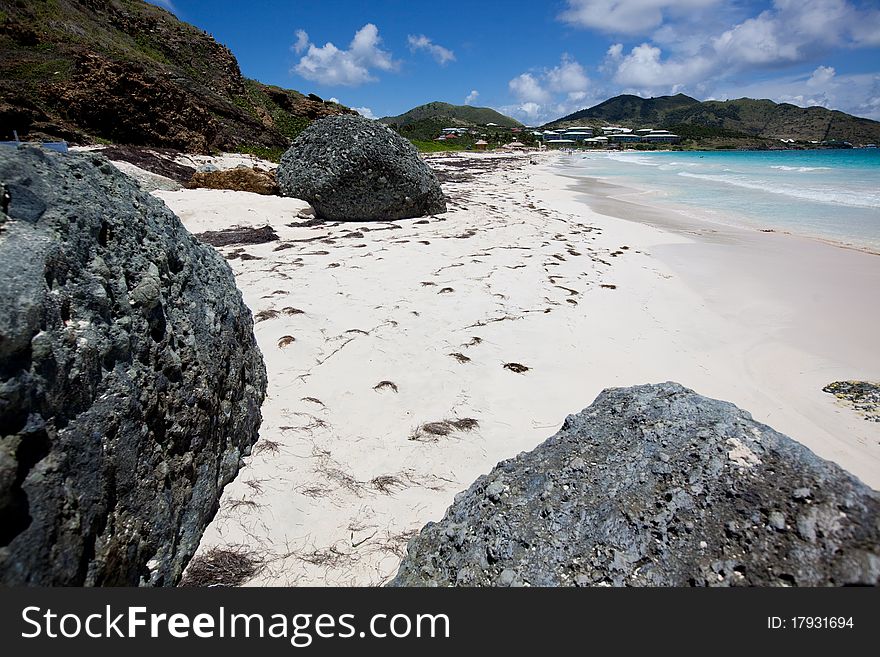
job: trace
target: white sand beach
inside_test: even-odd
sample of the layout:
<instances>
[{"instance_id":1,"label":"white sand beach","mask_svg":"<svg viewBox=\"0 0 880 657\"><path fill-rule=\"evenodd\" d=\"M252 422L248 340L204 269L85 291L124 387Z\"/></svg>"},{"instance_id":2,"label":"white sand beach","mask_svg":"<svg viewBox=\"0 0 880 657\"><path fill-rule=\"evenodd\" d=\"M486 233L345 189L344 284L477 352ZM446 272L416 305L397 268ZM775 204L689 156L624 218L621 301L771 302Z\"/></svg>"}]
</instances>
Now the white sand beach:
<instances>
[{"instance_id":1,"label":"white sand beach","mask_svg":"<svg viewBox=\"0 0 880 657\"><path fill-rule=\"evenodd\" d=\"M246 302L256 316L255 332L270 376L260 438L240 475L225 489L219 513L203 537L200 553L217 546L244 546L259 553L266 563L251 585L378 585L394 574L409 537L427 522L440 519L456 494L501 460L533 448L558 430L566 415L588 406L603 388L673 380L706 395L733 402L874 486L880 488L880 423L868 421L820 388L836 379L880 380L877 340L880 256L786 235L719 227L650 208L622 190L597 189L590 206L574 182L553 170L558 154L499 155L488 153L430 158L442 177L450 211L435 217L380 223L325 224L309 221L304 201L232 191L190 190L156 192L194 234L237 226L272 226L281 239L265 244L223 247Z\"/></svg>"}]
</instances>

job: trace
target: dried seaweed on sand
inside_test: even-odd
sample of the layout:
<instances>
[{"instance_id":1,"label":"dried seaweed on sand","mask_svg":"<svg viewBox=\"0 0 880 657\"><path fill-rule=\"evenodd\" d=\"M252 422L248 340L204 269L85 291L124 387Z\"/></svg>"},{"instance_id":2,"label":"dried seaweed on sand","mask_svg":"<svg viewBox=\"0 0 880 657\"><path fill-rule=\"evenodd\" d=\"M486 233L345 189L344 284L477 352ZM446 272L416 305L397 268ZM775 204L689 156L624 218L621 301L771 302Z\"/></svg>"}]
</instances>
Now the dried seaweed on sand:
<instances>
[{"instance_id":1,"label":"dried seaweed on sand","mask_svg":"<svg viewBox=\"0 0 880 657\"><path fill-rule=\"evenodd\" d=\"M223 547L215 547L201 555L196 556L189 564L180 585L182 587L197 587L238 586L253 578L260 570L265 562L262 555L244 546L235 545Z\"/></svg>"},{"instance_id":2,"label":"dried seaweed on sand","mask_svg":"<svg viewBox=\"0 0 880 657\"><path fill-rule=\"evenodd\" d=\"M478 420L471 418L454 418L425 423L415 428L409 437L410 441L425 442L436 442L441 436L448 436L456 432L471 432L479 426Z\"/></svg>"},{"instance_id":3,"label":"dried seaweed on sand","mask_svg":"<svg viewBox=\"0 0 880 657\"><path fill-rule=\"evenodd\" d=\"M217 231L209 231L194 235L200 240L215 247L252 244L260 244L278 240L279 237L272 227L268 225L260 228L244 227L235 227Z\"/></svg>"}]
</instances>

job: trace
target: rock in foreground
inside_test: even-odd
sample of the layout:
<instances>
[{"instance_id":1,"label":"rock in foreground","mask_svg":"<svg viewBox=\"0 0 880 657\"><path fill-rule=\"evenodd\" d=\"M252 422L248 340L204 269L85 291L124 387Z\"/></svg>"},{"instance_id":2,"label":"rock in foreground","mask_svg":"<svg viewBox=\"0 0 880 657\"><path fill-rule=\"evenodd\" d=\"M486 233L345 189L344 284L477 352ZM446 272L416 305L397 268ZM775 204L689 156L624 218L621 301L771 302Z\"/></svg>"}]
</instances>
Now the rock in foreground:
<instances>
[{"instance_id":1,"label":"rock in foreground","mask_svg":"<svg viewBox=\"0 0 880 657\"><path fill-rule=\"evenodd\" d=\"M135 183L99 155L64 155L28 148L0 150L0 182L7 191L0 216L0 577L2 585L168 585L176 583L216 510L222 489L238 472L240 460L256 439L266 382L265 369L253 335L253 323L227 264L213 249L198 242L160 201L139 191Z\"/></svg>"},{"instance_id":2,"label":"rock in foreground","mask_svg":"<svg viewBox=\"0 0 880 657\"><path fill-rule=\"evenodd\" d=\"M705 398L675 383L605 390L588 409L567 418L561 430L536 449L503 462L458 496L440 523L429 523L411 542L392 586L506 586L511 585L556 586L816 585L877 584L880 571L880 496L836 465L823 460L798 443L764 425L730 403Z\"/></svg>"},{"instance_id":3,"label":"rock in foreground","mask_svg":"<svg viewBox=\"0 0 880 657\"><path fill-rule=\"evenodd\" d=\"M393 220L446 212L446 204L437 178L422 160L414 146L408 141L382 124L359 116L334 116L316 121L302 132L282 158L276 175L283 194L308 201L315 209L318 217L329 220Z\"/></svg>"}]
</instances>

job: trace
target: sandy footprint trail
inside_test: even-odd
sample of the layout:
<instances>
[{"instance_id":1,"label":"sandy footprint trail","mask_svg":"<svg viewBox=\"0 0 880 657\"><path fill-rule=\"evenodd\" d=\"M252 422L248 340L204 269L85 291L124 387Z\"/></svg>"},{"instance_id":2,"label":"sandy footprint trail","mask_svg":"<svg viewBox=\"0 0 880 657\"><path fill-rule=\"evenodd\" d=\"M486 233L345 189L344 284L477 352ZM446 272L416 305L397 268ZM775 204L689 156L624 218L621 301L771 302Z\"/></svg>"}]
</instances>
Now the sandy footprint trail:
<instances>
[{"instance_id":1,"label":"sandy footprint trail","mask_svg":"<svg viewBox=\"0 0 880 657\"><path fill-rule=\"evenodd\" d=\"M537 206L532 199L528 166L519 158L483 156L476 165L468 158L448 158L438 165L451 208L442 216L373 224L322 224L297 215L306 205L293 199L261 198L242 193L199 190L160 194L194 233L234 226L272 226L280 240L257 245L223 247L255 318L255 332L265 356L270 382L260 440L241 475L226 489L217 518L204 536L202 551L214 545L246 545L260 553L266 564L254 584L379 584L394 572L412 533L444 510L456 493L499 460L531 448L553 432L570 409L550 407L542 415L527 403L554 373L542 366L560 345L577 349L580 308L586 294L611 294L610 262L626 254L627 245L601 246L598 228Z\"/></svg>"},{"instance_id":2,"label":"sandy footprint trail","mask_svg":"<svg viewBox=\"0 0 880 657\"><path fill-rule=\"evenodd\" d=\"M441 216L384 223L319 223L304 215L303 201L212 190L158 192L194 234L237 226L270 227L279 238L266 243L222 246L256 321L255 332L266 361L270 382L260 439L238 478L226 488L218 515L203 537L200 556L216 548L248 549L261 566L251 585L376 585L394 575L409 537L428 521L440 519L456 494L503 459L533 448L557 430L567 414L585 408L603 388L674 380L705 395L731 401L875 486L880 482L880 423L869 423L820 389L834 379L880 377L877 358L852 359L851 353L872 354L873 342L838 349L820 323L798 323L798 341L787 328L795 309L820 283L806 278L796 290L776 283L771 271L759 286L728 285L722 303L693 282L703 266L687 267L688 261L713 262L717 236L673 232L592 212L551 165L557 156L472 154L432 159L449 199L449 211ZM737 261L771 244L737 236L727 277L741 278ZM817 264L843 257L876 277L876 267L839 248L809 251ZM805 248L791 239L774 250L768 266L795 262ZM681 252L681 265L674 269L655 253ZM858 306L857 325L873 322L871 308ZM815 277L828 276L818 264L810 267Z\"/></svg>"}]
</instances>

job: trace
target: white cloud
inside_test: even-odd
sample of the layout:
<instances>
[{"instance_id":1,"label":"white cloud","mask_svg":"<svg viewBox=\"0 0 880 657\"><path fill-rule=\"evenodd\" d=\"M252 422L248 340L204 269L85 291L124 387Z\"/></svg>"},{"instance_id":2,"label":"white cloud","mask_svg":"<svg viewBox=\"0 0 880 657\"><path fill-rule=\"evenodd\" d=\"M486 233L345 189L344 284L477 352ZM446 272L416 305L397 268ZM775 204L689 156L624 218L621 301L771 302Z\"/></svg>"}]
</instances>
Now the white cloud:
<instances>
[{"instance_id":1,"label":"white cloud","mask_svg":"<svg viewBox=\"0 0 880 657\"><path fill-rule=\"evenodd\" d=\"M540 104L532 102L525 102L514 109L519 112L521 116L524 116L531 120L533 120L539 117L542 111L542 107Z\"/></svg>"},{"instance_id":2,"label":"white cloud","mask_svg":"<svg viewBox=\"0 0 880 657\"><path fill-rule=\"evenodd\" d=\"M870 73L838 75L833 67L821 65L808 74L782 76L745 85L723 86L716 91L715 96L720 99L725 99L742 97L766 98L779 102L785 102L804 107L820 106L838 109L851 114L880 120L880 73Z\"/></svg>"},{"instance_id":3,"label":"white cloud","mask_svg":"<svg viewBox=\"0 0 880 657\"><path fill-rule=\"evenodd\" d=\"M431 39L424 35L409 35L407 38L410 51L415 52L421 50L425 50L434 58L436 62L442 66L456 59L454 53L450 50L438 44L433 43Z\"/></svg>"},{"instance_id":4,"label":"white cloud","mask_svg":"<svg viewBox=\"0 0 880 657\"><path fill-rule=\"evenodd\" d=\"M783 27L782 22L787 18L775 12L768 10L733 27L712 40L713 50L723 59L740 64L762 64L797 61L802 55L801 51L804 46L815 42L816 35L805 34L788 26ZM818 34L820 40L831 39L831 31Z\"/></svg>"},{"instance_id":5,"label":"white cloud","mask_svg":"<svg viewBox=\"0 0 880 657\"><path fill-rule=\"evenodd\" d=\"M508 86L518 103L506 106L503 111L527 123L544 123L587 106L588 91L592 90L592 84L583 66L568 54L563 54L558 65L551 68L536 69L523 73L509 81Z\"/></svg>"},{"instance_id":6,"label":"white cloud","mask_svg":"<svg viewBox=\"0 0 880 657\"><path fill-rule=\"evenodd\" d=\"M559 100L545 103L526 102L502 106L498 108L500 112L513 117L528 125L541 125L560 118L579 110L599 103L605 99L589 95L584 92L574 92Z\"/></svg>"},{"instance_id":7,"label":"white cloud","mask_svg":"<svg viewBox=\"0 0 880 657\"><path fill-rule=\"evenodd\" d=\"M478 90L474 89L467 96L464 101L464 105L470 105L474 103L477 99L479 95Z\"/></svg>"},{"instance_id":8,"label":"white cloud","mask_svg":"<svg viewBox=\"0 0 880 657\"><path fill-rule=\"evenodd\" d=\"M524 73L508 81L508 85L510 90L519 101L532 104L549 102L550 98L550 94L541 84L537 78L530 73Z\"/></svg>"},{"instance_id":9,"label":"white cloud","mask_svg":"<svg viewBox=\"0 0 880 657\"><path fill-rule=\"evenodd\" d=\"M295 34L296 34L297 40L291 48L295 53L300 54L308 47L309 43L309 38L307 32L301 29L298 29Z\"/></svg>"},{"instance_id":10,"label":"white cloud","mask_svg":"<svg viewBox=\"0 0 880 657\"><path fill-rule=\"evenodd\" d=\"M774 64L805 61L823 53L834 47L868 47L880 44L880 10L863 10L847 0L775 0L773 7L727 30L712 40L712 46L721 59L736 64Z\"/></svg>"},{"instance_id":11,"label":"white cloud","mask_svg":"<svg viewBox=\"0 0 880 657\"><path fill-rule=\"evenodd\" d=\"M690 35L688 45L670 45L671 54L666 53L653 42L645 42L624 53L622 44L616 43L608 49L601 71L610 75L615 83L642 95L674 92L683 89L703 92L736 75L753 70L794 65L814 61L832 48L841 47L856 48L868 45L880 35L880 11L864 10L845 0L775 0L771 8L714 34ZM654 34L668 41L684 30L682 26L667 25ZM698 42L702 45L697 49L693 44Z\"/></svg>"},{"instance_id":12,"label":"white cloud","mask_svg":"<svg viewBox=\"0 0 880 657\"><path fill-rule=\"evenodd\" d=\"M557 66L545 72L545 76L549 88L555 91L571 93L574 92L584 92L589 86L590 82L583 67L575 60L565 53L562 58L561 63Z\"/></svg>"},{"instance_id":13,"label":"white cloud","mask_svg":"<svg viewBox=\"0 0 880 657\"><path fill-rule=\"evenodd\" d=\"M669 89L699 81L710 71L713 65L711 61L699 56L677 61L661 60L662 53L659 47L644 43L635 47L625 56L616 56L616 68L613 78L614 82L628 88L649 90L656 89Z\"/></svg>"},{"instance_id":14,"label":"white cloud","mask_svg":"<svg viewBox=\"0 0 880 657\"><path fill-rule=\"evenodd\" d=\"M861 19L855 22L850 28L851 37L855 45L859 47L875 47L880 46L880 9L866 11L862 16Z\"/></svg>"},{"instance_id":15,"label":"white cloud","mask_svg":"<svg viewBox=\"0 0 880 657\"><path fill-rule=\"evenodd\" d=\"M590 81L582 65L573 58L567 54L563 54L560 63L552 68L523 73L509 81L508 85L510 90L519 101L545 104L552 101L554 94L568 94L571 99L583 98L590 85Z\"/></svg>"},{"instance_id":16,"label":"white cloud","mask_svg":"<svg viewBox=\"0 0 880 657\"><path fill-rule=\"evenodd\" d=\"M580 27L596 29L614 34L645 34L660 26L667 16L681 16L693 11L719 5L724 0L567 0L568 7L560 16L561 20Z\"/></svg>"},{"instance_id":17,"label":"white cloud","mask_svg":"<svg viewBox=\"0 0 880 657\"><path fill-rule=\"evenodd\" d=\"M809 87L815 87L822 88L828 85L832 80L836 74L835 68L828 66L820 66L815 69L805 84Z\"/></svg>"},{"instance_id":18,"label":"white cloud","mask_svg":"<svg viewBox=\"0 0 880 657\"><path fill-rule=\"evenodd\" d=\"M377 118L369 107L355 107L354 110L359 114L364 117L369 119L373 119Z\"/></svg>"},{"instance_id":19,"label":"white cloud","mask_svg":"<svg viewBox=\"0 0 880 657\"><path fill-rule=\"evenodd\" d=\"M533 68L508 82L515 104L505 106L509 113L526 121L550 120L603 99L599 91L654 96L682 92L699 97L756 96L807 106L819 104L875 119L880 111L880 72L846 75L828 66L818 66L828 53L880 46L880 6L876 0L743 0L732 2L721 0L566 0L560 19L573 26L621 35L621 39L612 41L597 68L599 74L593 81L578 63L565 55L555 68ZM773 70L798 70L797 75L771 77ZM757 78L765 82L748 84L748 80ZM633 42L632 35L644 35Z\"/></svg>"},{"instance_id":20,"label":"white cloud","mask_svg":"<svg viewBox=\"0 0 880 657\"><path fill-rule=\"evenodd\" d=\"M302 31L297 31L297 43L293 45L304 50L307 43L307 52L293 69L294 72L306 79L330 86L334 85L355 86L376 80L371 70L394 71L399 66L390 53L381 49L381 40L376 26L369 22L356 32L347 50L339 50L331 41L319 48L310 42L307 35ZM300 32L305 36L305 44L301 43Z\"/></svg>"},{"instance_id":21,"label":"white cloud","mask_svg":"<svg viewBox=\"0 0 880 657\"><path fill-rule=\"evenodd\" d=\"M350 51L354 57L368 65L384 70L393 70L398 67L389 53L380 49L381 39L378 34L378 28L369 22L355 34L350 46Z\"/></svg>"}]
</instances>

